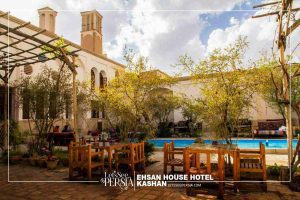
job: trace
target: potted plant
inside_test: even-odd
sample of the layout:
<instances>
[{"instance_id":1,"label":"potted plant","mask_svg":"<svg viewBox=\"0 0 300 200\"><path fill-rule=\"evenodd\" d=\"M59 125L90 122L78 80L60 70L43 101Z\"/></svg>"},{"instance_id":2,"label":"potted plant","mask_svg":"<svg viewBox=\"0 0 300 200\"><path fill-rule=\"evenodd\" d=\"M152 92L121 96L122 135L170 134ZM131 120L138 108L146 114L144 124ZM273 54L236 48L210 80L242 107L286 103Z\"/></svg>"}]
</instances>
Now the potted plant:
<instances>
[{"instance_id":1,"label":"potted plant","mask_svg":"<svg viewBox=\"0 0 300 200\"><path fill-rule=\"evenodd\" d=\"M13 164L17 164L21 162L22 161L22 157L19 155L13 155L15 156L11 156L10 159L10 163Z\"/></svg>"},{"instance_id":2,"label":"potted plant","mask_svg":"<svg viewBox=\"0 0 300 200\"><path fill-rule=\"evenodd\" d=\"M38 166L42 168L46 166L47 157L46 156L42 156L38 158L37 161Z\"/></svg>"},{"instance_id":3,"label":"potted plant","mask_svg":"<svg viewBox=\"0 0 300 200\"><path fill-rule=\"evenodd\" d=\"M29 158L29 162L31 166L36 166L37 164L38 156L35 154L34 154Z\"/></svg>"},{"instance_id":4,"label":"potted plant","mask_svg":"<svg viewBox=\"0 0 300 200\"><path fill-rule=\"evenodd\" d=\"M52 170L56 168L58 164L59 161L58 158L52 155L49 155L47 161L46 160L47 166L47 168L50 170Z\"/></svg>"}]
</instances>

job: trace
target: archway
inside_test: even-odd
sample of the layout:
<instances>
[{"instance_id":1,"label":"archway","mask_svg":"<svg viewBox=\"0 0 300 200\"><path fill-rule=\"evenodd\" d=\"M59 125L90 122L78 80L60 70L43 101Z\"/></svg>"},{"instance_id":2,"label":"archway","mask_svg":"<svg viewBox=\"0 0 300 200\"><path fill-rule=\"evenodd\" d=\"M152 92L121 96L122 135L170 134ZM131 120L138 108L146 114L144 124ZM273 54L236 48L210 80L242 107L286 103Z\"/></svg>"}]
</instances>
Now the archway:
<instances>
[{"instance_id":1,"label":"archway","mask_svg":"<svg viewBox=\"0 0 300 200\"><path fill-rule=\"evenodd\" d=\"M106 72L103 70L102 69L99 75L100 79L99 78L99 83L100 89L103 89L107 84L107 79Z\"/></svg>"}]
</instances>

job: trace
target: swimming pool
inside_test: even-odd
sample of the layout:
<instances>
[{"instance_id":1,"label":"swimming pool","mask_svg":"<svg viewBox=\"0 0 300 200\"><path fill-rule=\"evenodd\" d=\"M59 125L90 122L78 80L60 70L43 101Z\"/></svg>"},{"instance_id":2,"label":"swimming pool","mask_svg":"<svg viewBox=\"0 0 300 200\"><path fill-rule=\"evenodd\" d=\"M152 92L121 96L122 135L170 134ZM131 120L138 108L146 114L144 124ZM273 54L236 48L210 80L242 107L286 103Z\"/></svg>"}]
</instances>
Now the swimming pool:
<instances>
[{"instance_id":1,"label":"swimming pool","mask_svg":"<svg viewBox=\"0 0 300 200\"><path fill-rule=\"evenodd\" d=\"M238 144L236 145L240 148L259 148L259 143L262 142L268 150L269 149L286 149L287 147L287 140L285 139L238 139L233 139L232 142L234 144ZM170 142L173 140L174 142L175 147L179 148L182 147L186 147L194 143L195 139L150 139L152 140L147 140L151 143L154 144L155 148L163 148L164 143L166 142ZM293 147L295 148L297 143L297 139L293 139ZM204 143L208 144L212 144L212 140L204 140ZM218 140L219 143L225 143L225 141L223 140ZM268 141L268 144L265 143Z\"/></svg>"}]
</instances>

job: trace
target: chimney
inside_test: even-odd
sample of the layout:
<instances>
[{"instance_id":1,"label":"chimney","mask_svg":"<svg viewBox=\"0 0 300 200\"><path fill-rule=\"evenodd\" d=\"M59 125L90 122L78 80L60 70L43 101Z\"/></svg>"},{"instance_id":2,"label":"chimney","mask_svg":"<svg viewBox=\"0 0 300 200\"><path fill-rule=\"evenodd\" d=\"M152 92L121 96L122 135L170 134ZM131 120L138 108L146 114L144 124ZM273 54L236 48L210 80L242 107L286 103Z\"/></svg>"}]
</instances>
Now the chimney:
<instances>
[{"instance_id":1,"label":"chimney","mask_svg":"<svg viewBox=\"0 0 300 200\"><path fill-rule=\"evenodd\" d=\"M81 42L82 47L95 53L101 55L103 54L102 43L102 15L100 15L100 13L95 10L91 11L81 12L82 20Z\"/></svg>"},{"instance_id":2,"label":"chimney","mask_svg":"<svg viewBox=\"0 0 300 200\"><path fill-rule=\"evenodd\" d=\"M43 29L45 29L50 32L55 33L55 19L57 14L58 13L49 7L43 7L45 8L38 9L39 17L39 27Z\"/></svg>"}]
</instances>

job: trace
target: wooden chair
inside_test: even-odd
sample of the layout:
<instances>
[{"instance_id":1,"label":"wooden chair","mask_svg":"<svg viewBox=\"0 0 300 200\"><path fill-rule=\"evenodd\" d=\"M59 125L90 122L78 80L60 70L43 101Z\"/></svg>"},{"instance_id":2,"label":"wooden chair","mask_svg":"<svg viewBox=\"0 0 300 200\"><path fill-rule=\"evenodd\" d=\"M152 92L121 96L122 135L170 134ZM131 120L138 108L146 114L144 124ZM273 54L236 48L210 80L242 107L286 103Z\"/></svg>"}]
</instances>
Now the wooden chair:
<instances>
[{"instance_id":1,"label":"wooden chair","mask_svg":"<svg viewBox=\"0 0 300 200\"><path fill-rule=\"evenodd\" d=\"M144 146L144 142L139 142L141 143L131 143L128 145L124 146L120 149L118 150L114 153L114 157L116 165L116 170L119 171L119 165L121 164L125 164L129 166L131 174L132 176L134 173L136 168L135 167L136 164L141 164L141 170L139 170L143 173L145 173L145 161Z\"/></svg>"},{"instance_id":2,"label":"wooden chair","mask_svg":"<svg viewBox=\"0 0 300 200\"><path fill-rule=\"evenodd\" d=\"M224 198L223 197L225 190L225 182L224 184L225 176L225 168L224 153L223 151L220 147L216 150L201 149L197 149L185 148L184 151L184 164L185 174L188 174L189 177L192 174L209 174L213 177L214 181L211 182L213 182L217 181L219 185L219 194L218 194L220 198ZM213 168L211 161L211 155L217 155L218 159L218 163ZM193 189L195 188L187 188L187 194L189 195L193 194ZM200 157L205 156L204 162L201 162L201 161Z\"/></svg>"},{"instance_id":3,"label":"wooden chair","mask_svg":"<svg viewBox=\"0 0 300 200\"><path fill-rule=\"evenodd\" d=\"M259 151L243 150L238 150L237 160L238 172L237 171L238 176L238 180L240 180L240 178L241 172L260 173L262 174L263 187L264 191L267 191L267 182L266 184L267 178L266 164L265 151L265 147L260 141L260 146Z\"/></svg>"},{"instance_id":4,"label":"wooden chair","mask_svg":"<svg viewBox=\"0 0 300 200\"><path fill-rule=\"evenodd\" d=\"M85 169L87 171L88 179L89 180L93 179L92 178L92 170L95 169L100 169L103 174L104 172L104 149L101 150L97 152L92 152L92 149L90 144L86 145L81 144L83 143L75 142L71 142L69 146L69 179L72 180L73 178L73 174L74 170L79 170L80 175L82 175L82 173ZM95 157L99 160L97 161L93 161L94 156Z\"/></svg>"},{"instance_id":5,"label":"wooden chair","mask_svg":"<svg viewBox=\"0 0 300 200\"><path fill-rule=\"evenodd\" d=\"M171 166L171 171L173 174L175 166L185 167L184 166L184 164L183 159L175 158L175 155L178 154L182 154L183 157L183 151L178 149L175 149L174 146L174 141L173 141L169 143L164 143L164 150L163 148L164 154L164 174L167 174L168 168L166 167Z\"/></svg>"}]
</instances>

